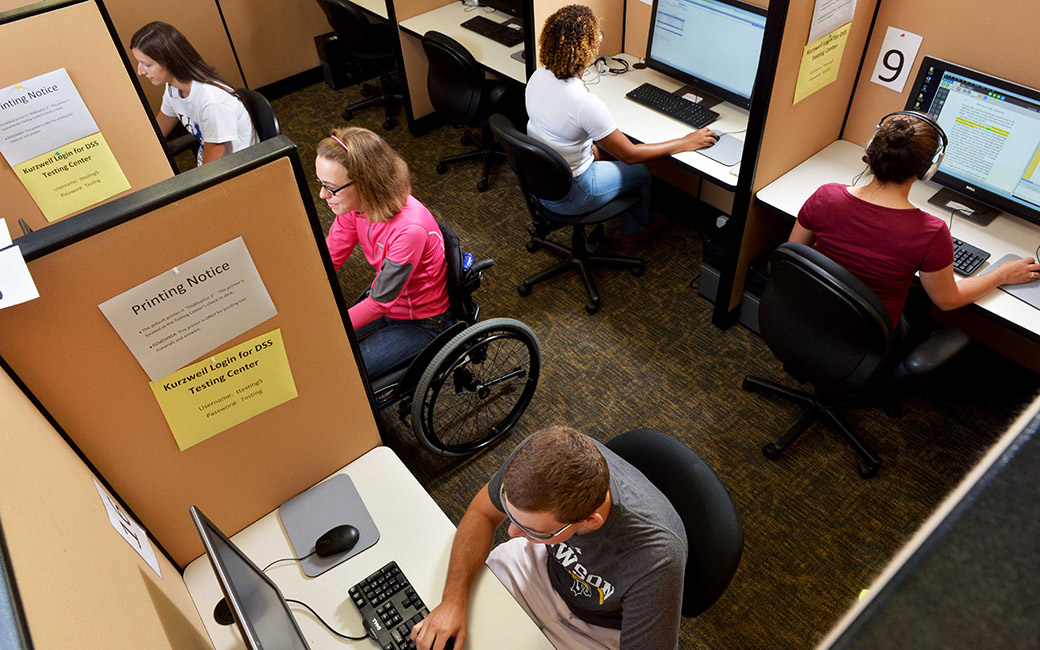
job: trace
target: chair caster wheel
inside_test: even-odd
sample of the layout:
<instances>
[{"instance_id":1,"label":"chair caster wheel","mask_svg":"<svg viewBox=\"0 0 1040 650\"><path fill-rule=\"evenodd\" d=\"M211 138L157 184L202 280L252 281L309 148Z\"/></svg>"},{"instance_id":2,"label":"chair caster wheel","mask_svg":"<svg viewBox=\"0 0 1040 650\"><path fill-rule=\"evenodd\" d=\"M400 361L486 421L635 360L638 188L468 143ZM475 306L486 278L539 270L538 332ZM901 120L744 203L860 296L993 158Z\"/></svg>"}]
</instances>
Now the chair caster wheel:
<instances>
[{"instance_id":1,"label":"chair caster wheel","mask_svg":"<svg viewBox=\"0 0 1040 650\"><path fill-rule=\"evenodd\" d=\"M368 87L363 85L360 91L360 93L363 98L367 98L371 96L372 92Z\"/></svg>"},{"instance_id":2,"label":"chair caster wheel","mask_svg":"<svg viewBox=\"0 0 1040 650\"><path fill-rule=\"evenodd\" d=\"M637 267L631 268L630 271L631 275L638 278L643 275L644 271L644 265L640 265Z\"/></svg>"},{"instance_id":3,"label":"chair caster wheel","mask_svg":"<svg viewBox=\"0 0 1040 650\"><path fill-rule=\"evenodd\" d=\"M489 188L489 182L485 180L480 180L476 187L479 192L486 192Z\"/></svg>"},{"instance_id":4,"label":"chair caster wheel","mask_svg":"<svg viewBox=\"0 0 1040 650\"><path fill-rule=\"evenodd\" d=\"M745 376L741 384L741 389L745 391L753 391L758 387Z\"/></svg>"},{"instance_id":5,"label":"chair caster wheel","mask_svg":"<svg viewBox=\"0 0 1040 650\"><path fill-rule=\"evenodd\" d=\"M529 241L524 245L528 251L532 253L538 251L540 247L537 242L533 241Z\"/></svg>"},{"instance_id":6,"label":"chair caster wheel","mask_svg":"<svg viewBox=\"0 0 1040 650\"><path fill-rule=\"evenodd\" d=\"M518 288L518 294L522 297L526 297L530 295L532 290L531 286L525 284L521 284Z\"/></svg>"},{"instance_id":7,"label":"chair caster wheel","mask_svg":"<svg viewBox=\"0 0 1040 650\"><path fill-rule=\"evenodd\" d=\"M591 315L597 313L599 309L599 302L588 302L585 306L586 312Z\"/></svg>"},{"instance_id":8,"label":"chair caster wheel","mask_svg":"<svg viewBox=\"0 0 1040 650\"><path fill-rule=\"evenodd\" d=\"M352 111L346 110L342 113L342 115L343 119L347 121L351 120L352 118Z\"/></svg>"},{"instance_id":9,"label":"chair caster wheel","mask_svg":"<svg viewBox=\"0 0 1040 650\"><path fill-rule=\"evenodd\" d=\"M447 171L447 164L440 162L438 162L434 170L439 174L445 174Z\"/></svg>"},{"instance_id":10,"label":"chair caster wheel","mask_svg":"<svg viewBox=\"0 0 1040 650\"><path fill-rule=\"evenodd\" d=\"M383 122L383 126L384 130L390 130L394 127L394 123L392 119L387 119Z\"/></svg>"},{"instance_id":11,"label":"chair caster wheel","mask_svg":"<svg viewBox=\"0 0 1040 650\"><path fill-rule=\"evenodd\" d=\"M879 468L878 464L867 462L869 461L860 461L857 468L860 476L865 479L869 479L876 475Z\"/></svg>"},{"instance_id":12,"label":"chair caster wheel","mask_svg":"<svg viewBox=\"0 0 1040 650\"><path fill-rule=\"evenodd\" d=\"M783 450L778 447L775 443L769 443L762 447L762 452L765 458L772 460L776 460L781 454Z\"/></svg>"}]
</instances>

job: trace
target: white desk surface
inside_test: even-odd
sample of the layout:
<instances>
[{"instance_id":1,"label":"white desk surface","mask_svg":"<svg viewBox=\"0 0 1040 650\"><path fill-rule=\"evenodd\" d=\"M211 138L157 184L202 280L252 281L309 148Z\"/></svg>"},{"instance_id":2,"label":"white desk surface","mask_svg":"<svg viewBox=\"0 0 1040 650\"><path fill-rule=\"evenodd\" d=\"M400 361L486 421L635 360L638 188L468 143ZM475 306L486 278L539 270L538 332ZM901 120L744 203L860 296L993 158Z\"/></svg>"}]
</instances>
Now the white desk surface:
<instances>
[{"instance_id":1,"label":"white desk surface","mask_svg":"<svg viewBox=\"0 0 1040 650\"><path fill-rule=\"evenodd\" d=\"M525 64L511 57L513 53L523 51L524 47L523 43L510 48L499 43L460 26L465 21L475 16L480 15L497 22L505 22L513 18L507 14L495 11L487 11L484 7L476 8L464 6L461 2L456 1L449 4L400 22L400 28L420 38L428 31L437 31L454 39L464 46L481 65L494 74L512 79L522 84L526 83L527 78Z\"/></svg>"},{"instance_id":2,"label":"white desk surface","mask_svg":"<svg viewBox=\"0 0 1040 650\"><path fill-rule=\"evenodd\" d=\"M284 596L306 602L337 630L356 637L364 634L363 622L348 595L348 589L394 559L429 608L440 602L455 527L392 451L386 447L377 447L338 472L351 477L380 531L378 543L316 578L306 578L296 562L280 562L266 573L278 585ZM472 650L552 650L552 646L489 569L482 570L470 600L468 648ZM223 597L207 557L202 555L187 566L183 578L217 650L243 649L244 645L237 626L219 626L212 617L214 606ZM232 541L260 568L279 558L293 557L293 550L276 511L272 512L232 537ZM377 648L374 641L348 642L331 635L309 612L297 606L290 606L300 627L312 649Z\"/></svg>"},{"instance_id":3,"label":"white desk surface","mask_svg":"<svg viewBox=\"0 0 1040 650\"><path fill-rule=\"evenodd\" d=\"M693 130L683 123L646 108L626 98L625 94L643 83L649 82L670 92L685 85L671 77L647 68L638 71L632 67L639 59L627 54L619 54L615 57L625 59L630 65L628 72L618 75L602 74L597 77L594 72L587 72L584 78L587 88L602 99L608 106L620 130L637 141L647 143L657 142L678 138ZM685 152L671 156L677 161L728 189L736 188L737 177L733 172L739 171L739 164L732 167L727 167L697 152ZM733 132L735 137L743 141L748 119L748 111L727 102L723 102L711 108L721 115L709 128L729 133Z\"/></svg>"},{"instance_id":4,"label":"white desk surface","mask_svg":"<svg viewBox=\"0 0 1040 650\"><path fill-rule=\"evenodd\" d=\"M854 177L864 169L862 146L842 139L831 144L756 193L757 200L774 209L795 219L802 204L821 185L832 182L851 184ZM1040 226L1002 212L987 226L979 226L960 217L954 217L951 234L992 254L977 273L984 272L991 264L1009 253L1032 258L1040 241ZM985 311L1020 326L1036 338L1040 337L1040 311L1000 290L994 290L974 304ZM941 188L935 183L915 182L910 194L910 201L921 209L949 221L949 212L928 203L928 199Z\"/></svg>"},{"instance_id":5,"label":"white desk surface","mask_svg":"<svg viewBox=\"0 0 1040 650\"><path fill-rule=\"evenodd\" d=\"M351 2L367 12L383 19L384 20L388 20L388 12L386 2L385 0L351 0Z\"/></svg>"}]
</instances>

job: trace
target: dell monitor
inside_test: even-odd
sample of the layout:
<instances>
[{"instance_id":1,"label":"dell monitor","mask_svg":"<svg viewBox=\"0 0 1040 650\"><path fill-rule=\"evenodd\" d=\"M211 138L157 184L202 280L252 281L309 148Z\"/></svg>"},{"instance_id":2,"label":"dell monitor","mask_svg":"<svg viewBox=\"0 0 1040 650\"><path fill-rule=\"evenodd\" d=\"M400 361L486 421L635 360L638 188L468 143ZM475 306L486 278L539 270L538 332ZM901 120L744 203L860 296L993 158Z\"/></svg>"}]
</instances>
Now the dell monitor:
<instances>
[{"instance_id":1,"label":"dell monitor","mask_svg":"<svg viewBox=\"0 0 1040 650\"><path fill-rule=\"evenodd\" d=\"M706 93L748 109L757 73L765 26L766 9L734 0L654 0L647 48L646 65Z\"/></svg>"},{"instance_id":2,"label":"dell monitor","mask_svg":"<svg viewBox=\"0 0 1040 650\"><path fill-rule=\"evenodd\" d=\"M190 512L210 562L247 647L251 650L310 650L278 587L258 568L195 506L191 506Z\"/></svg>"},{"instance_id":3,"label":"dell monitor","mask_svg":"<svg viewBox=\"0 0 1040 650\"><path fill-rule=\"evenodd\" d=\"M926 113L933 117L947 134L949 142L940 166L932 180L957 194L941 191L929 201L967 214L991 211L994 207L1040 225L1040 92L1032 89L936 58L925 57L905 108ZM962 210L958 204L968 206L968 210Z\"/></svg>"},{"instance_id":4,"label":"dell monitor","mask_svg":"<svg viewBox=\"0 0 1040 650\"><path fill-rule=\"evenodd\" d=\"M523 0L480 0L480 5L495 9L497 11L518 18L522 17Z\"/></svg>"}]
</instances>

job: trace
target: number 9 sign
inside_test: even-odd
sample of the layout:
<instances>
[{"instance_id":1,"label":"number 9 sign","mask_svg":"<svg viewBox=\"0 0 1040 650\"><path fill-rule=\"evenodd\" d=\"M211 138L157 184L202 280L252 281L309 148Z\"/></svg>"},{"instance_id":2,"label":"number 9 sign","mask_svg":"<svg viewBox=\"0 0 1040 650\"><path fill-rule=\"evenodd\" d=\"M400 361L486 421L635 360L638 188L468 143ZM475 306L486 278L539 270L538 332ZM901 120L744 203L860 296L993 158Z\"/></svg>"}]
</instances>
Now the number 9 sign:
<instances>
[{"instance_id":1,"label":"number 9 sign","mask_svg":"<svg viewBox=\"0 0 1040 650\"><path fill-rule=\"evenodd\" d=\"M871 77L871 81L897 92L902 92L923 39L920 36L889 26L878 59Z\"/></svg>"}]
</instances>

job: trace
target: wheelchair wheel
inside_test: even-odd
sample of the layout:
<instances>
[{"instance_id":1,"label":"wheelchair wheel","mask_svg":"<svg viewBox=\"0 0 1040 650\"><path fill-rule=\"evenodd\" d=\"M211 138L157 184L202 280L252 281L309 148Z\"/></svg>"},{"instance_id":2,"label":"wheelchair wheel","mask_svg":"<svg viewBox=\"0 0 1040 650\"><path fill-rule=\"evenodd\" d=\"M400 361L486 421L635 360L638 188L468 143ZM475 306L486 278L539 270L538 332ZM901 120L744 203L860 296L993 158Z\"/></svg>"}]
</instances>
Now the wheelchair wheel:
<instances>
[{"instance_id":1,"label":"wheelchair wheel","mask_svg":"<svg viewBox=\"0 0 1040 650\"><path fill-rule=\"evenodd\" d=\"M429 451L446 456L463 456L480 450L507 433L525 411L533 396L540 372L541 354L537 337L527 325L510 318L497 318L478 323L464 330L439 351L418 382L412 401L411 423L418 442Z\"/></svg>"}]
</instances>

